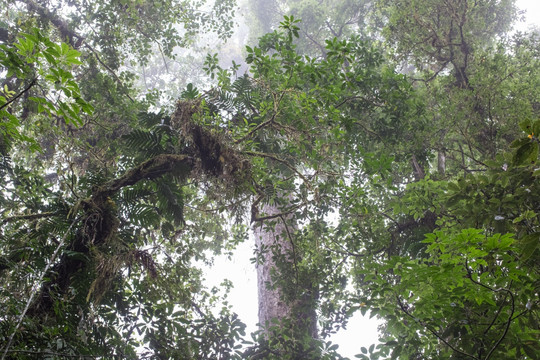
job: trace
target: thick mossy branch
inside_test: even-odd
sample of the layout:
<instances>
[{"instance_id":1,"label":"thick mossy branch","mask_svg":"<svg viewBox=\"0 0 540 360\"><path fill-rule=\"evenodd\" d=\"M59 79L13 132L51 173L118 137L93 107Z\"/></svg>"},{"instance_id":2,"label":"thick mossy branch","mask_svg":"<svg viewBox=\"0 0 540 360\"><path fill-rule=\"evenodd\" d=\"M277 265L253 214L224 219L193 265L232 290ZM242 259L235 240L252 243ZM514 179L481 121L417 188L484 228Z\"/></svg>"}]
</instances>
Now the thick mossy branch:
<instances>
[{"instance_id":1,"label":"thick mossy branch","mask_svg":"<svg viewBox=\"0 0 540 360\"><path fill-rule=\"evenodd\" d=\"M160 154L144 162L132 169L122 176L106 183L97 189L92 196L93 199L101 198L105 198L112 195L124 187L133 185L142 180L152 180L169 173L174 173L180 175L188 175L190 170L191 163L191 159L188 155L166 154Z\"/></svg>"},{"instance_id":2,"label":"thick mossy branch","mask_svg":"<svg viewBox=\"0 0 540 360\"><path fill-rule=\"evenodd\" d=\"M22 0L27 6L30 11L38 14L41 18L49 21L57 28L60 33L63 40L69 42L73 48L78 49L84 40L84 38L72 31L66 21L59 16L54 12L43 6L37 2L32 0Z\"/></svg>"},{"instance_id":3,"label":"thick mossy branch","mask_svg":"<svg viewBox=\"0 0 540 360\"><path fill-rule=\"evenodd\" d=\"M191 170L191 159L188 155L168 154L160 154L127 171L124 175L109 181L94 190L93 195L82 201L72 211L72 214L81 210L85 211L80 220L78 230L68 247L71 253L78 253L85 256L70 256L66 253L61 256L60 260L51 270L48 281L43 284L40 295L29 311L29 314L35 314L52 309L54 301L54 294L65 294L71 284L71 279L75 273L88 270L88 264L84 257L93 257L90 249L101 245L113 238L120 224L116 207L111 198L124 187L134 185L140 181L156 179L166 174L174 173L180 176L188 176ZM149 266L154 263L147 257L140 256L135 258L150 270L152 276L156 275ZM105 292L107 288L102 286L101 292ZM99 300L103 294L95 294ZM116 275L111 273L106 276ZM105 280L99 283L107 283Z\"/></svg>"},{"instance_id":4,"label":"thick mossy branch","mask_svg":"<svg viewBox=\"0 0 540 360\"><path fill-rule=\"evenodd\" d=\"M121 224L118 215L118 210L113 200L114 196L122 189L146 180L155 180L165 175L170 174L183 178L190 177L205 179L217 189L216 194L222 197L231 198L245 191L251 178L249 161L238 150L231 146L230 140L217 129L213 129L197 123L193 118L202 113L200 100L193 101L179 101L171 122L173 126L186 140L188 147L183 149L181 154L161 154L153 157L130 169L122 175L95 188L90 197L80 201L78 205L72 209L71 215L83 211L77 232L68 246L69 252L63 255L51 271L50 280L43 284L40 296L30 311L34 314L52 309L55 297L66 293L71 285L71 279L77 272L90 272L90 262L96 262L102 265L94 269L98 274L88 293L77 295L99 300L107 290L109 281L123 265L136 261L147 270L152 278L157 275L153 260L149 254L138 252L130 261L113 261L106 267L107 260L97 261L93 250L113 240ZM74 252L83 256L73 256Z\"/></svg>"}]
</instances>

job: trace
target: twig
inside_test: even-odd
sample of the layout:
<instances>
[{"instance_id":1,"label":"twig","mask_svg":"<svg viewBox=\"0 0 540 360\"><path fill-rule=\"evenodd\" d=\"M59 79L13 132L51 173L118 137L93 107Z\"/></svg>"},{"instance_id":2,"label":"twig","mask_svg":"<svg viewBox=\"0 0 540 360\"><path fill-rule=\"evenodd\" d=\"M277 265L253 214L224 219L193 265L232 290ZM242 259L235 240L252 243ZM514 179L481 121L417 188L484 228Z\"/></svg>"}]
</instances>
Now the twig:
<instances>
[{"instance_id":1,"label":"twig","mask_svg":"<svg viewBox=\"0 0 540 360\"><path fill-rule=\"evenodd\" d=\"M86 358L90 357L93 358L102 358L105 356L101 355L81 355L67 354L54 352L46 350L47 351L41 351L19 350L10 350L9 353L18 353L34 355L45 355L62 357L66 358Z\"/></svg>"},{"instance_id":2,"label":"twig","mask_svg":"<svg viewBox=\"0 0 540 360\"><path fill-rule=\"evenodd\" d=\"M297 287L300 283L299 280L299 273L298 269L297 264L296 250L294 242L288 226L285 220L283 215L279 216L286 230L288 238L291 244L293 255L292 253L293 258L293 262L295 270L296 279L296 283Z\"/></svg>"},{"instance_id":3,"label":"twig","mask_svg":"<svg viewBox=\"0 0 540 360\"><path fill-rule=\"evenodd\" d=\"M115 72L107 65L103 62L97 53L93 48L93 47L88 44L85 44L85 47L89 49L94 55L98 61L115 79L118 83L119 85L123 86L123 84L121 80ZM132 101L130 102L135 102L131 96L125 90L125 95Z\"/></svg>"},{"instance_id":4,"label":"twig","mask_svg":"<svg viewBox=\"0 0 540 360\"><path fill-rule=\"evenodd\" d=\"M468 259L465 260L465 265L468 276L467 276L470 280L472 282L493 292L499 292L503 291L510 295L511 301L511 311L507 321L506 320L506 325L504 330L497 342L495 343L486 356L484 360L488 360L491 356L495 350L500 344L503 340L507 334L510 326L513 320L513 316L515 309L515 302L513 293L508 289L504 288L496 289L490 287L490 286L483 284L478 281L474 280L472 276L472 272L468 266Z\"/></svg>"},{"instance_id":5,"label":"twig","mask_svg":"<svg viewBox=\"0 0 540 360\"><path fill-rule=\"evenodd\" d=\"M9 105L16 100L25 93L30 90L30 88L34 86L36 84L37 80L35 77L30 84L21 92L18 95L11 99L7 102L4 105L0 106L0 110L1 110Z\"/></svg>"},{"instance_id":6,"label":"twig","mask_svg":"<svg viewBox=\"0 0 540 360\"><path fill-rule=\"evenodd\" d=\"M160 42L156 42L160 51L160 53L162 57L163 62L165 66L167 74L169 74L169 70L166 59L165 60L165 56L163 52L160 44L158 43Z\"/></svg>"},{"instance_id":7,"label":"twig","mask_svg":"<svg viewBox=\"0 0 540 360\"><path fill-rule=\"evenodd\" d=\"M449 62L450 61L445 61L443 65L441 66L439 70L438 70L431 76L427 79L412 78L413 81L419 81L427 83L434 79L441 71L445 69Z\"/></svg>"},{"instance_id":8,"label":"twig","mask_svg":"<svg viewBox=\"0 0 540 360\"><path fill-rule=\"evenodd\" d=\"M488 332L495 323L501 312L505 304L507 294L506 294L493 319L484 332L484 336L487 335Z\"/></svg>"},{"instance_id":9,"label":"twig","mask_svg":"<svg viewBox=\"0 0 540 360\"><path fill-rule=\"evenodd\" d=\"M274 121L274 116L271 117L271 118L266 121L265 121L258 125L247 133L246 135L239 139L235 140L235 144L241 143L243 141L252 135L257 131L262 128L268 125Z\"/></svg>"},{"instance_id":10,"label":"twig","mask_svg":"<svg viewBox=\"0 0 540 360\"><path fill-rule=\"evenodd\" d=\"M274 99L274 113L271 118L266 121L265 121L258 125L247 133L247 134L234 142L236 144L240 143L245 140L251 136L256 132L262 128L274 122L274 121L276 117L279 113L279 105L281 102L284 95L283 91L280 95L279 99Z\"/></svg>"},{"instance_id":11,"label":"twig","mask_svg":"<svg viewBox=\"0 0 540 360\"><path fill-rule=\"evenodd\" d=\"M63 38L67 39L67 40L73 48L78 49L84 40L84 37L81 36L70 30L67 22L57 14L53 11L32 0L22 0L28 7L30 11L36 12L41 17L51 22L57 29L60 33Z\"/></svg>"},{"instance_id":12,"label":"twig","mask_svg":"<svg viewBox=\"0 0 540 360\"><path fill-rule=\"evenodd\" d=\"M272 219L288 215L295 211L297 209L305 205L305 203L303 203L290 207L287 211L283 211L283 212L271 215L269 215L261 217L252 217L252 222L257 221L263 221Z\"/></svg>"}]
</instances>

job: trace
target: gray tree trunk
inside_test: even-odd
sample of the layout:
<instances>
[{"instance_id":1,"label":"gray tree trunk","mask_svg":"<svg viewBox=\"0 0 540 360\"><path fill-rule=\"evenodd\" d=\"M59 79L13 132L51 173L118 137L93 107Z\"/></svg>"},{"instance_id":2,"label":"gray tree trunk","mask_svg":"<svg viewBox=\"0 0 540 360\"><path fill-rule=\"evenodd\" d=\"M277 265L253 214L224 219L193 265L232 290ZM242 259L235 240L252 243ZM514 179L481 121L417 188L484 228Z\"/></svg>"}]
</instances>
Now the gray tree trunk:
<instances>
[{"instance_id":1,"label":"gray tree trunk","mask_svg":"<svg viewBox=\"0 0 540 360\"><path fill-rule=\"evenodd\" d=\"M317 291L311 290L311 284L303 284L299 279L296 264L300 257L294 246L294 234L296 227L291 215L276 218L255 224L254 231L256 246L259 252L266 249L263 255L264 261L257 265L258 291L258 312L259 322L266 335L269 335L268 327L274 325L281 326L287 324L296 328L294 332L298 334L308 334L313 338L317 338L317 321L315 309ZM281 211L276 205L263 205L261 209L261 216L278 215Z\"/></svg>"},{"instance_id":2,"label":"gray tree trunk","mask_svg":"<svg viewBox=\"0 0 540 360\"><path fill-rule=\"evenodd\" d=\"M277 257L282 256L293 261L290 257L292 250L292 245L288 238L287 230L291 231L281 218L276 218L271 222L275 222L275 226L267 221L256 225L254 230L256 245L258 251L266 250L263 256L264 262L257 264L258 302L258 316L260 325L264 328L272 325L272 320L278 320L289 317L292 311L292 306L286 300L281 286L274 284L280 271L276 264ZM280 212L275 206L263 205L263 212L269 216Z\"/></svg>"}]
</instances>

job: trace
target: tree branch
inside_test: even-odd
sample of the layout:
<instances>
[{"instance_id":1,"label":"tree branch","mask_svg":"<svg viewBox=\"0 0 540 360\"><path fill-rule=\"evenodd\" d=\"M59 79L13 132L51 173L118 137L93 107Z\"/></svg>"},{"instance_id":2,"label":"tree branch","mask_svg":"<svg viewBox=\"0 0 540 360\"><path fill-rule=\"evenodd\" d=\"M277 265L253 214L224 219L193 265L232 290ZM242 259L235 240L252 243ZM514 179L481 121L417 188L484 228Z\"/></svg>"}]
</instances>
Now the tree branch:
<instances>
[{"instance_id":1,"label":"tree branch","mask_svg":"<svg viewBox=\"0 0 540 360\"><path fill-rule=\"evenodd\" d=\"M63 358L76 358L80 359L91 358L102 358L105 356L103 355L87 355L89 354L81 355L82 354L77 355L61 353L49 351L41 351L21 350L10 350L7 352L12 353L17 353L33 355L50 356L57 356Z\"/></svg>"},{"instance_id":2,"label":"tree branch","mask_svg":"<svg viewBox=\"0 0 540 360\"><path fill-rule=\"evenodd\" d=\"M309 189L311 189L311 186L309 180L301 173L294 167L286 161L272 154L258 152L250 151L245 151L244 154L252 156L267 158L274 160L283 164L288 168L298 175L304 182Z\"/></svg>"},{"instance_id":3,"label":"tree branch","mask_svg":"<svg viewBox=\"0 0 540 360\"><path fill-rule=\"evenodd\" d=\"M280 213L269 215L261 217L252 216L251 222L258 221L263 221L272 219L277 218L282 218L282 217L290 214L299 208L305 205L305 203L302 203L291 207L286 211L284 211Z\"/></svg>"},{"instance_id":4,"label":"tree branch","mask_svg":"<svg viewBox=\"0 0 540 360\"><path fill-rule=\"evenodd\" d=\"M9 105L20 97L28 91L37 83L37 79L35 77L30 84L21 92L4 104L5 105L0 106L0 110L1 110Z\"/></svg>"},{"instance_id":5,"label":"tree branch","mask_svg":"<svg viewBox=\"0 0 540 360\"><path fill-rule=\"evenodd\" d=\"M8 217L2 220L1 225L5 224L9 222L21 220L34 220L42 218L54 216L59 214L59 212L46 212L44 213L31 214L21 215L16 215Z\"/></svg>"},{"instance_id":6,"label":"tree branch","mask_svg":"<svg viewBox=\"0 0 540 360\"><path fill-rule=\"evenodd\" d=\"M172 171L176 170L179 165L190 165L192 160L188 155L168 154L160 154L127 171L124 175L116 179L111 180L100 187L94 193L92 197L94 198L100 196L109 196L124 187L136 184L139 181L145 179L152 180Z\"/></svg>"},{"instance_id":7,"label":"tree branch","mask_svg":"<svg viewBox=\"0 0 540 360\"><path fill-rule=\"evenodd\" d=\"M280 95L279 99L274 99L274 113L271 118L265 121L258 125L247 133L246 135L239 139L235 140L235 144L241 143L241 142L245 140L251 136L256 132L262 128L274 122L275 119L279 112L279 105L284 95L283 91Z\"/></svg>"},{"instance_id":8,"label":"tree branch","mask_svg":"<svg viewBox=\"0 0 540 360\"><path fill-rule=\"evenodd\" d=\"M405 306L401 301L399 297L396 297L398 304L400 308L405 314L424 327L431 333L446 345L454 351L465 356L476 360L480 360L480 359L474 356L464 352L456 348L449 343L427 324L421 321L415 317L410 313L408 311Z\"/></svg>"},{"instance_id":9,"label":"tree branch","mask_svg":"<svg viewBox=\"0 0 540 360\"><path fill-rule=\"evenodd\" d=\"M29 10L35 12L41 17L51 22L58 30L63 38L67 40L74 49L78 49L81 45L85 38L81 36L70 30L68 25L65 20L58 16L58 15L32 0L20 0L27 5Z\"/></svg>"},{"instance_id":10,"label":"tree branch","mask_svg":"<svg viewBox=\"0 0 540 360\"><path fill-rule=\"evenodd\" d=\"M472 282L493 292L499 292L503 291L510 295L511 303L511 311L506 322L505 328L503 332L498 340L493 346L488 353L484 359L484 360L488 360L503 340L507 334L510 326L513 320L513 316L515 309L515 302L513 293L509 289L503 288L497 289L491 288L491 287L473 279L472 275L472 271L468 268L468 261L469 260L465 259L465 265L468 276L467 276L470 280Z\"/></svg>"},{"instance_id":11,"label":"tree branch","mask_svg":"<svg viewBox=\"0 0 540 360\"><path fill-rule=\"evenodd\" d=\"M13 341L15 335L21 325L23 320L31 305L40 287L35 286L32 291L24 309L20 315L16 325L9 337L8 343L7 344L2 355L1 360L4 360ZM48 272L51 267L54 263L59 252L61 247L63 246L74 225L80 218L75 218L65 233L48 262L45 268L38 278L38 284L42 283L44 277Z\"/></svg>"},{"instance_id":12,"label":"tree branch","mask_svg":"<svg viewBox=\"0 0 540 360\"><path fill-rule=\"evenodd\" d=\"M115 79L119 85L123 86L123 84L121 80L115 72L107 65L103 62L95 50L89 44L85 44L85 47L89 49L94 55L98 61ZM135 102L133 98L126 91L125 94L131 101L131 102Z\"/></svg>"}]
</instances>

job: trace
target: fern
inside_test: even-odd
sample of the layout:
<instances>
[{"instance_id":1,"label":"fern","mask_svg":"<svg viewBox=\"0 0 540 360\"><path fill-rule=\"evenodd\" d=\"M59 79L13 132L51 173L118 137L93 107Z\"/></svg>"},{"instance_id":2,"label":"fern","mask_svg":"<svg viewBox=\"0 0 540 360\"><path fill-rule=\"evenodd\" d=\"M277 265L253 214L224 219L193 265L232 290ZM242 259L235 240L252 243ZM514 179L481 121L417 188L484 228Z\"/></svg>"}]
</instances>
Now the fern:
<instances>
[{"instance_id":1,"label":"fern","mask_svg":"<svg viewBox=\"0 0 540 360\"><path fill-rule=\"evenodd\" d=\"M158 226L160 222L160 215L154 205L139 203L132 207L131 211L129 215L130 220L135 224L146 228Z\"/></svg>"},{"instance_id":2,"label":"fern","mask_svg":"<svg viewBox=\"0 0 540 360\"><path fill-rule=\"evenodd\" d=\"M121 193L119 201L120 202L127 206L132 205L136 203L142 199L148 198L152 193L151 191L145 188L137 187L133 187L129 188L124 188Z\"/></svg>"},{"instance_id":3,"label":"fern","mask_svg":"<svg viewBox=\"0 0 540 360\"><path fill-rule=\"evenodd\" d=\"M140 112L138 116L139 122L143 128L148 129L154 127L163 123L166 122L166 121L168 117L161 113L141 112Z\"/></svg>"},{"instance_id":4,"label":"fern","mask_svg":"<svg viewBox=\"0 0 540 360\"><path fill-rule=\"evenodd\" d=\"M237 107L245 111L249 111L252 109L257 107L256 101L256 96L257 90L254 86L250 78L246 74L236 80L232 85L232 88L235 94L236 102Z\"/></svg>"},{"instance_id":5,"label":"fern","mask_svg":"<svg viewBox=\"0 0 540 360\"><path fill-rule=\"evenodd\" d=\"M156 189L157 190L158 206L164 215L168 215L172 216L175 225L179 225L184 223L183 211L184 209L184 195L181 187L177 184L163 180L155 183Z\"/></svg>"},{"instance_id":6,"label":"fern","mask_svg":"<svg viewBox=\"0 0 540 360\"><path fill-rule=\"evenodd\" d=\"M143 130L134 130L129 134L125 135L126 142L129 147L138 152L148 156L153 156L166 152L161 143L162 138L162 134L156 132L152 132Z\"/></svg>"}]
</instances>

